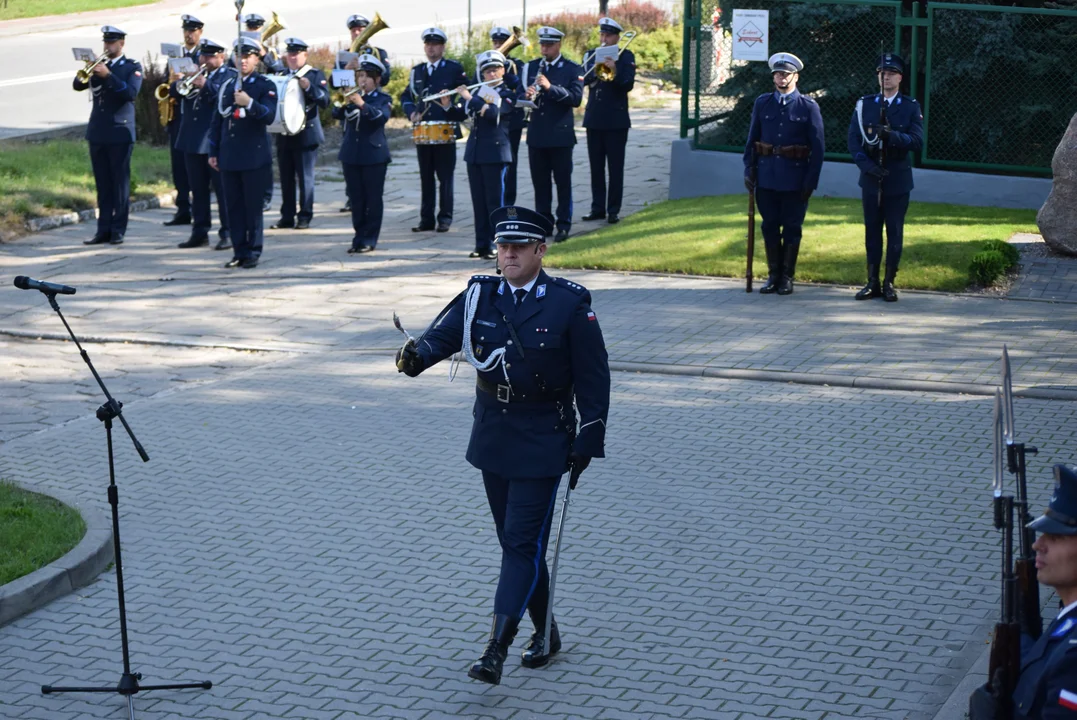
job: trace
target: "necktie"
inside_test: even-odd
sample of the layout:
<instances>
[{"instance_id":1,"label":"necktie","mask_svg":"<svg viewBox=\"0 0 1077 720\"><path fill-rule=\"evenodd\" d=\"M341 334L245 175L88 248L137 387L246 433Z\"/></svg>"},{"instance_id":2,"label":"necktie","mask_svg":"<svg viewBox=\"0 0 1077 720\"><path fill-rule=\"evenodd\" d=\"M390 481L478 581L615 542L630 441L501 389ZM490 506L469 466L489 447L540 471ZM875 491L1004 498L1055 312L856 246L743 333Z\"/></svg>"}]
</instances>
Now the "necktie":
<instances>
[{"instance_id":1,"label":"necktie","mask_svg":"<svg viewBox=\"0 0 1077 720\"><path fill-rule=\"evenodd\" d=\"M519 306L523 301L527 294L527 290L522 288L514 290L515 302L516 306Z\"/></svg>"},{"instance_id":2,"label":"necktie","mask_svg":"<svg viewBox=\"0 0 1077 720\"><path fill-rule=\"evenodd\" d=\"M548 72L549 68L549 63L544 61L541 65L541 71L544 75Z\"/></svg>"},{"instance_id":3,"label":"necktie","mask_svg":"<svg viewBox=\"0 0 1077 720\"><path fill-rule=\"evenodd\" d=\"M433 64L428 64L428 75L432 76L434 73L435 69L435 65Z\"/></svg>"}]
</instances>

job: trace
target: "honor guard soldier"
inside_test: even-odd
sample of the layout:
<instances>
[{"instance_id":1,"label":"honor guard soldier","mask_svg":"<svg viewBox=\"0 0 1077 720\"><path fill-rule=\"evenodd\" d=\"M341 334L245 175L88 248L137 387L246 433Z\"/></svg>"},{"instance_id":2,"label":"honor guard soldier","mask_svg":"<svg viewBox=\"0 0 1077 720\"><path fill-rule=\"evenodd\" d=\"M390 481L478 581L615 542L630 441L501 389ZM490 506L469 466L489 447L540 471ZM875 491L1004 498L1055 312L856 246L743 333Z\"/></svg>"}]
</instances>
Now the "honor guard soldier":
<instances>
[{"instance_id":1,"label":"honor guard soldier","mask_svg":"<svg viewBox=\"0 0 1077 720\"><path fill-rule=\"evenodd\" d=\"M135 136L135 114L134 101L142 84L142 69L139 63L124 57L125 32L108 24L102 28L104 52L109 59L93 67L88 82L83 82L76 76L72 87L77 91L91 90L92 108L86 132L92 168L95 180L98 209L97 229L93 238L83 243L88 245L108 243L116 245L123 243L128 223L130 186L130 162Z\"/></svg>"},{"instance_id":2,"label":"honor guard soldier","mask_svg":"<svg viewBox=\"0 0 1077 720\"><path fill-rule=\"evenodd\" d=\"M880 56L877 66L880 93L863 97L857 102L848 131L848 147L860 172L868 275L867 284L854 296L858 301L882 296L887 303L899 300L893 285L902 254L904 221L914 183L909 153L920 151L923 143L923 121L921 109L916 100L899 92L905 64L897 54L888 53ZM887 241L884 281L880 287L879 274L882 255L884 225Z\"/></svg>"},{"instance_id":3,"label":"honor guard soldier","mask_svg":"<svg viewBox=\"0 0 1077 720\"><path fill-rule=\"evenodd\" d=\"M383 219L383 195L387 166L391 159L384 127L391 114L392 97L378 89L384 68L380 60L374 54L365 54L360 57L356 90L345 98L345 104L334 107L333 117L342 121L345 134L337 157L342 165L354 233L348 254L372 252L376 247Z\"/></svg>"},{"instance_id":4,"label":"honor guard soldier","mask_svg":"<svg viewBox=\"0 0 1077 720\"><path fill-rule=\"evenodd\" d=\"M752 189L752 167L756 167L756 200L762 219L762 229L768 266L768 280L758 291L763 294L791 295L808 200L818 185L825 149L823 124L818 103L797 91L798 77L804 66L800 59L789 53L776 53L769 60L775 91L760 95L754 103L744 157L746 188Z\"/></svg>"},{"instance_id":5,"label":"honor guard soldier","mask_svg":"<svg viewBox=\"0 0 1077 720\"><path fill-rule=\"evenodd\" d=\"M585 78L589 89L583 124L586 132L591 178L592 201L590 213L582 220L591 221L606 218L611 225L618 222L622 204L625 155L628 132L631 127L628 96L634 87L636 65L633 53L625 48L616 58L607 58L601 63L595 63L596 51L590 51L584 57ZM609 17L599 19L600 42L602 47L616 47L620 41L621 25ZM609 173L609 189L607 194L606 174L607 164Z\"/></svg>"},{"instance_id":6,"label":"honor guard soldier","mask_svg":"<svg viewBox=\"0 0 1077 720\"><path fill-rule=\"evenodd\" d=\"M603 457L610 391L608 356L588 291L579 285L546 275L541 266L552 226L542 214L512 206L497 209L493 219L499 264L504 277L476 276L422 337L407 342L397 354L397 369L412 377L460 351L477 372L476 399L467 460L481 472L501 548L501 570L494 601L493 624L487 647L468 672L471 678L498 685L503 665L525 610L536 628L521 658L524 667L543 667L562 646L556 623L547 649L544 635L549 594L549 577L545 556L560 476L571 467L580 473L594 457ZM575 407L580 414L578 431Z\"/></svg>"},{"instance_id":7,"label":"honor guard soldier","mask_svg":"<svg viewBox=\"0 0 1077 720\"><path fill-rule=\"evenodd\" d=\"M255 268L263 248L263 218L262 203L269 174L266 169L272 160L267 128L275 119L277 103L276 86L256 71L262 46L257 41L244 37L237 41L234 51L241 64L240 75L221 85L221 100L210 131L210 166L222 173L234 254L225 267Z\"/></svg>"},{"instance_id":8,"label":"honor guard soldier","mask_svg":"<svg viewBox=\"0 0 1077 720\"><path fill-rule=\"evenodd\" d=\"M225 47L205 38L201 43L199 55L202 68L198 74L172 84L172 93L181 100L181 123L175 147L183 152L187 176L191 185L193 224L191 237L177 246L185 249L208 245L211 222L210 187L213 187L217 200L220 223L218 250L225 249L231 246L221 174L209 166L210 134L213 118L218 111L218 92L223 79L235 77L235 69L225 65Z\"/></svg>"},{"instance_id":9,"label":"honor guard soldier","mask_svg":"<svg viewBox=\"0 0 1077 720\"><path fill-rule=\"evenodd\" d=\"M384 69L379 82L381 87L387 86L390 80L391 72L391 67L387 52L382 48L369 45L369 51L377 56ZM352 42L370 25L370 20L362 14L354 14L349 17L347 23ZM358 70L360 61L356 60L344 65L340 69L347 69Z\"/></svg>"},{"instance_id":10,"label":"honor guard soldier","mask_svg":"<svg viewBox=\"0 0 1077 720\"><path fill-rule=\"evenodd\" d=\"M162 224L168 226L192 224L191 200L192 190L186 169L185 153L177 147L177 142L182 118L183 104L178 100L176 110L167 126L169 138L171 170L174 186L177 192L175 213L171 219ZM204 24L198 18L185 13L181 18L184 41L182 56L190 59L198 66L201 41Z\"/></svg>"},{"instance_id":11,"label":"honor guard soldier","mask_svg":"<svg viewBox=\"0 0 1077 720\"><path fill-rule=\"evenodd\" d=\"M534 186L536 210L556 225L555 243L565 241L571 228L572 212L572 160L573 148L576 143L573 110L581 105L583 93L582 68L561 55L561 43L564 33L555 28L544 26L538 30L541 56L528 64L526 76L533 79L532 84L526 88L525 98L537 105L531 114L527 137L530 169ZM552 213L553 193L551 175L557 187L557 201L556 216Z\"/></svg>"},{"instance_id":12,"label":"honor guard soldier","mask_svg":"<svg viewBox=\"0 0 1077 720\"><path fill-rule=\"evenodd\" d=\"M306 122L302 131L295 135L277 134L276 139L277 156L282 194L281 219L272 227L276 229L290 228L307 229L313 216L314 190L315 181L314 170L318 147L325 139L319 115L320 109L329 106L329 93L325 76L320 70L307 64L309 46L302 40L293 37L286 39L285 59L288 67L288 74L297 78L303 94ZM297 179L298 183L299 204L298 213L296 207Z\"/></svg>"},{"instance_id":13,"label":"honor guard soldier","mask_svg":"<svg viewBox=\"0 0 1077 720\"><path fill-rule=\"evenodd\" d=\"M472 128L467 140L464 158L466 164L475 220L475 249L470 253L469 258L495 259L496 255L493 245L494 231L490 218L494 211L503 206L506 173L511 162L511 149L507 117L515 110L517 92L502 83L498 86L480 87L473 95L464 85L457 89L472 120ZM476 63L484 82L503 80L506 70L506 57L494 49L478 55Z\"/></svg>"},{"instance_id":14,"label":"honor guard soldier","mask_svg":"<svg viewBox=\"0 0 1077 720\"><path fill-rule=\"evenodd\" d=\"M421 192L420 223L411 231L420 232L435 230L446 233L451 226L453 215L453 175L456 163L455 140L461 137L458 123L466 117L462 107L449 96L443 97L436 101L423 102L421 98L449 89L467 84L465 70L457 61L443 58L447 36L442 29L431 27L421 32L427 62L416 64L411 71L408 85L400 98L405 115L414 123L446 123L452 126L452 140L433 144L417 144L416 148L420 172ZM435 227L435 176L440 193Z\"/></svg>"},{"instance_id":15,"label":"honor guard soldier","mask_svg":"<svg viewBox=\"0 0 1077 720\"><path fill-rule=\"evenodd\" d=\"M512 156L512 160L505 175L504 200L503 205L514 205L516 201L519 148L524 129L527 124L527 114L524 108L516 106L506 114L503 110L501 123L507 123ZM522 92L522 78L525 66L524 62L516 58L506 57L507 62L504 83L509 89ZM496 26L489 32L493 50L499 50L512 36L512 31L502 26ZM481 71L477 71L477 81L482 82Z\"/></svg>"}]
</instances>

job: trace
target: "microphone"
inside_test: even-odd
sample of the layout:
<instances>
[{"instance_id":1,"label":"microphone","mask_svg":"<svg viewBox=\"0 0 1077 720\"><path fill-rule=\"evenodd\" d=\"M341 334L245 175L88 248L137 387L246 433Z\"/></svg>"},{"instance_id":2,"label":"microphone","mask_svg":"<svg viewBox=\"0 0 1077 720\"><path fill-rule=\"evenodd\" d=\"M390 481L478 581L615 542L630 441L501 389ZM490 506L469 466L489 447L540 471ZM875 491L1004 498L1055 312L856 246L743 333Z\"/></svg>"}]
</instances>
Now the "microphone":
<instances>
[{"instance_id":1,"label":"microphone","mask_svg":"<svg viewBox=\"0 0 1077 720\"><path fill-rule=\"evenodd\" d=\"M35 289L47 294L60 294L71 295L76 293L76 288L69 286L43 281L36 280L25 276L17 276L14 280L14 286L20 289L27 290L31 290Z\"/></svg>"}]
</instances>

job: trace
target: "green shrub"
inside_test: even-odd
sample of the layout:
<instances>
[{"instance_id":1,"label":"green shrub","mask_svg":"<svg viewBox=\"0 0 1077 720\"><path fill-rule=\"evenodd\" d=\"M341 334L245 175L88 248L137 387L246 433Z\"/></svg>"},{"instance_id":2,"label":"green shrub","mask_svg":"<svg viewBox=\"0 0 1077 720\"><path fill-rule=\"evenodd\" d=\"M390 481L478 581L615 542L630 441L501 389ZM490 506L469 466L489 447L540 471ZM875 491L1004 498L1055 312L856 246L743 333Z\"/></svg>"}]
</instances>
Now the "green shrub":
<instances>
[{"instance_id":1,"label":"green shrub","mask_svg":"<svg viewBox=\"0 0 1077 720\"><path fill-rule=\"evenodd\" d=\"M997 250L992 249L981 251L974 255L970 267L970 281L983 287L988 287L994 284L998 279L1004 275L1010 266L1002 253Z\"/></svg>"},{"instance_id":2,"label":"green shrub","mask_svg":"<svg viewBox=\"0 0 1077 720\"><path fill-rule=\"evenodd\" d=\"M1000 253L1007 263L1007 271L1017 266L1019 262L1019 252L1016 247L1008 242L998 239L992 239L985 242L982 249L996 251Z\"/></svg>"}]
</instances>

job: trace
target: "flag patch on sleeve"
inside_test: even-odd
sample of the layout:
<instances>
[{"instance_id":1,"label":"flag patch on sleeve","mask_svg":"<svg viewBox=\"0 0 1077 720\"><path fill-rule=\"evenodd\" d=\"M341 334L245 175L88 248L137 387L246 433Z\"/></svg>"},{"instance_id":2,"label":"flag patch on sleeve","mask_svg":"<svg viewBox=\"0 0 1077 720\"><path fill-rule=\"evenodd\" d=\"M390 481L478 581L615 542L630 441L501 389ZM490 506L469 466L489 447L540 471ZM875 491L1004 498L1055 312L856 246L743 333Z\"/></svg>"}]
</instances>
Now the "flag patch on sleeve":
<instances>
[{"instance_id":1,"label":"flag patch on sleeve","mask_svg":"<svg viewBox=\"0 0 1077 720\"><path fill-rule=\"evenodd\" d=\"M593 311L589 311L587 314L588 321L595 321L598 319Z\"/></svg>"},{"instance_id":2,"label":"flag patch on sleeve","mask_svg":"<svg viewBox=\"0 0 1077 720\"><path fill-rule=\"evenodd\" d=\"M1064 707L1071 710L1077 710L1077 694L1064 689L1060 690L1059 704Z\"/></svg>"}]
</instances>

